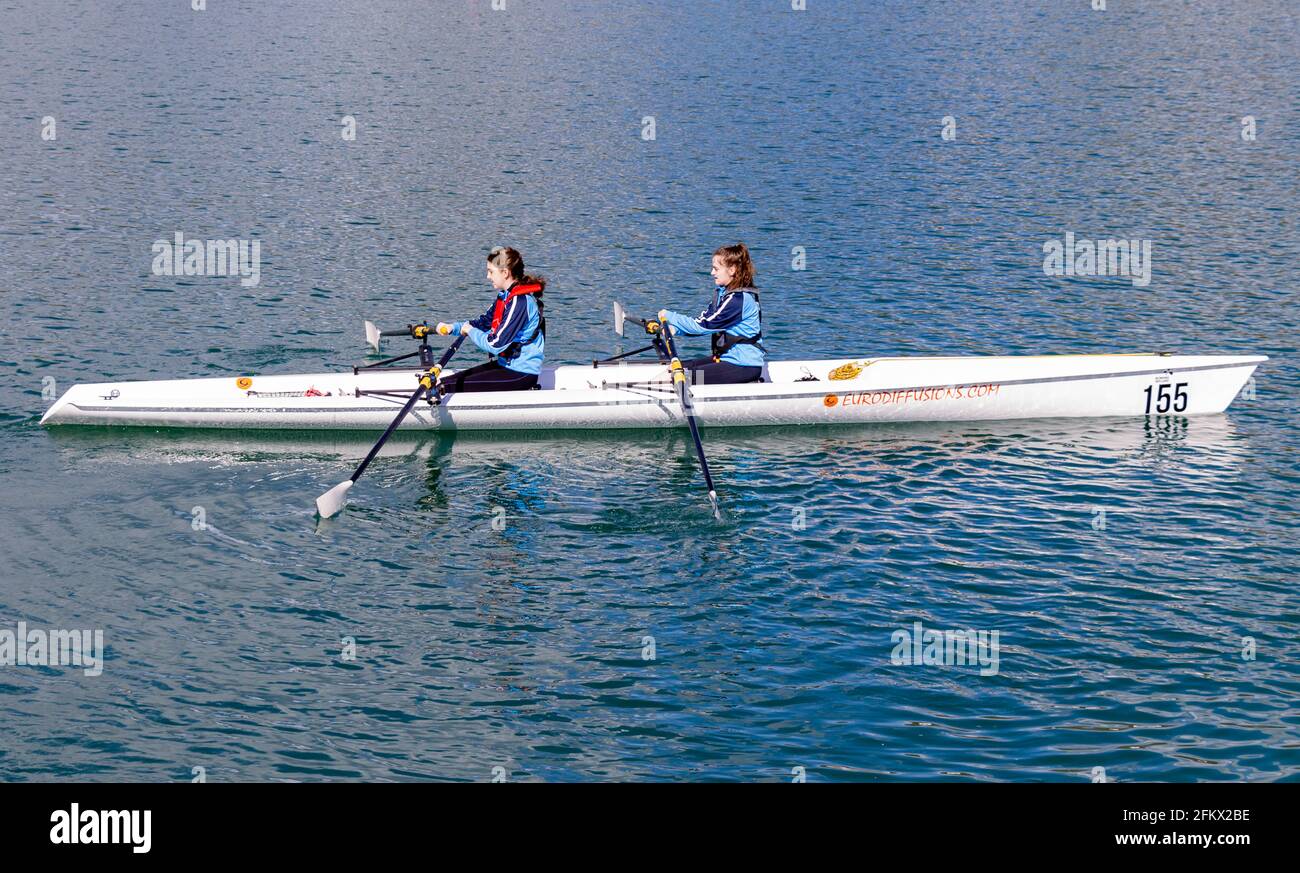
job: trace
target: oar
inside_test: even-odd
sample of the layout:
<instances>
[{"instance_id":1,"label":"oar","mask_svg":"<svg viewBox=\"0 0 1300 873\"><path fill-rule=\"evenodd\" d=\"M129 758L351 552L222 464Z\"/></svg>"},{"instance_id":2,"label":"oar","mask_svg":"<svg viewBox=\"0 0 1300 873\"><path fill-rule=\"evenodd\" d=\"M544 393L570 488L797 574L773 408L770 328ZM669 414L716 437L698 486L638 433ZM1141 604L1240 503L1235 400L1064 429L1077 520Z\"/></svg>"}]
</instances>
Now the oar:
<instances>
[{"instance_id":1,"label":"oar","mask_svg":"<svg viewBox=\"0 0 1300 873\"><path fill-rule=\"evenodd\" d=\"M435 390L442 370L466 338L462 333L446 351L438 362L421 376L418 386L395 418L348 480L344 481L318 497L316 501L317 511L321 518L329 518L337 514L344 506L347 492L363 473L385 443L412 409L421 396L428 393L431 405L441 403L441 397Z\"/></svg>"},{"instance_id":2,"label":"oar","mask_svg":"<svg viewBox=\"0 0 1300 873\"><path fill-rule=\"evenodd\" d=\"M377 352L380 348L381 337L385 337L402 336L407 337L415 335L413 331L414 325L408 325L406 329L402 330L391 330L381 331L373 322L366 320L364 324L367 344L371 346Z\"/></svg>"},{"instance_id":3,"label":"oar","mask_svg":"<svg viewBox=\"0 0 1300 873\"><path fill-rule=\"evenodd\" d=\"M616 332L622 337L625 320L632 320L644 326L648 333L656 334L661 341L670 359L669 367L682 411L690 430L699 464L705 480L714 517L721 520L716 492L700 436L693 405L693 400L684 368L677 353L669 326L661 323L630 318L622 305L616 302L614 308Z\"/></svg>"}]
</instances>

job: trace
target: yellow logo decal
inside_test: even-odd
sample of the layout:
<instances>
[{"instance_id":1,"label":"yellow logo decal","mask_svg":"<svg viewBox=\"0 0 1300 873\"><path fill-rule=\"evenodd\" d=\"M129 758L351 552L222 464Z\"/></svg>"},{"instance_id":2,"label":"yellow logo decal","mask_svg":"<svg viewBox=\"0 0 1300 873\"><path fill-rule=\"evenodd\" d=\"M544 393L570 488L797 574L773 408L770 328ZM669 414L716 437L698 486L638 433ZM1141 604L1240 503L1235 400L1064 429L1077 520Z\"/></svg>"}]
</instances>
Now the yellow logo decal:
<instances>
[{"instance_id":1,"label":"yellow logo decal","mask_svg":"<svg viewBox=\"0 0 1300 873\"><path fill-rule=\"evenodd\" d=\"M241 390L246 390L250 388L252 384L252 379L249 377L239 377L236 381L237 387Z\"/></svg>"},{"instance_id":2,"label":"yellow logo decal","mask_svg":"<svg viewBox=\"0 0 1300 873\"><path fill-rule=\"evenodd\" d=\"M824 399L824 405L828 408L834 408L838 403L838 397L834 394L827 394Z\"/></svg>"},{"instance_id":3,"label":"yellow logo decal","mask_svg":"<svg viewBox=\"0 0 1300 873\"><path fill-rule=\"evenodd\" d=\"M831 370L827 377L831 380L851 380L857 378L865 368L851 361Z\"/></svg>"}]
</instances>

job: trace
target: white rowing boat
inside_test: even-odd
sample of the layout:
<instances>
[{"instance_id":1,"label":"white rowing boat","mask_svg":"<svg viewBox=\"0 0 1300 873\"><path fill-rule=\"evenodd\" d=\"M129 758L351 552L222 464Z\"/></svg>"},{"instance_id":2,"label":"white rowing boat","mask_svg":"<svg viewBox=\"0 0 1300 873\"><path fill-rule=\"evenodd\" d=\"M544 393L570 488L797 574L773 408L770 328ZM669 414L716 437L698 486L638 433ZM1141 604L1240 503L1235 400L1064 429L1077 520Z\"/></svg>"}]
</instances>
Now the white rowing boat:
<instances>
[{"instance_id":1,"label":"white rowing boat","mask_svg":"<svg viewBox=\"0 0 1300 873\"><path fill-rule=\"evenodd\" d=\"M946 422L1085 417L1185 415L1224 412L1265 357L1152 354L882 358L774 361L763 367L761 382L733 385L688 384L672 337L657 321L632 318L616 302L613 323L620 336L629 322L642 325L652 345L596 363L544 368L535 390L445 394L442 379L455 373L444 369L466 338L458 337L435 363L428 324L385 332L366 322L367 341L377 352L383 336L408 336L421 341L417 351L354 368L350 372L74 385L45 413L41 424L294 430L384 430L350 477L316 498L317 516L330 519L344 509L348 492L399 429L517 431L688 426L715 519L722 516L698 426L765 426L900 422ZM657 363L630 363L627 356L654 350ZM415 357L418 369L400 366Z\"/></svg>"},{"instance_id":2,"label":"white rowing boat","mask_svg":"<svg viewBox=\"0 0 1300 873\"><path fill-rule=\"evenodd\" d=\"M762 383L691 386L696 415L702 426L799 425L900 421L959 421L1216 413L1224 411L1266 356L1103 354L1038 356L862 358L769 362ZM349 372L83 384L73 386L45 413L41 424L263 429L384 430L407 401L422 370L390 367ZM665 363L548 366L534 391L450 394L438 406L418 402L400 425L402 429L473 430L527 430L677 427L686 422Z\"/></svg>"}]
</instances>

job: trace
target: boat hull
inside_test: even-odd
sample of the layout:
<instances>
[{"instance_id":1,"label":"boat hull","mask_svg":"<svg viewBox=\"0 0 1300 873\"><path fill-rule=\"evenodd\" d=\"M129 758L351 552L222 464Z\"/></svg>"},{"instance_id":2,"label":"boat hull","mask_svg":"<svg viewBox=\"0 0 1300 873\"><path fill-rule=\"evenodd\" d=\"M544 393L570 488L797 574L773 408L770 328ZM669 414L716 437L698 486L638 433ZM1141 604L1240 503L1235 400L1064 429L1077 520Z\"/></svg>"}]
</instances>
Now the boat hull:
<instances>
[{"instance_id":1,"label":"boat hull","mask_svg":"<svg viewBox=\"0 0 1300 873\"><path fill-rule=\"evenodd\" d=\"M1134 355L1035 356L849 359L771 362L761 384L693 386L699 422L708 427L869 423L897 421L958 421L1217 413L1226 409L1265 356ZM416 386L416 370L390 370L90 384L72 386L41 419L44 425L77 425L260 429L383 430ZM674 427L685 423L663 365L561 366L544 370L539 391L451 394L440 407L419 402L401 426L406 429L470 430L531 430Z\"/></svg>"}]
</instances>

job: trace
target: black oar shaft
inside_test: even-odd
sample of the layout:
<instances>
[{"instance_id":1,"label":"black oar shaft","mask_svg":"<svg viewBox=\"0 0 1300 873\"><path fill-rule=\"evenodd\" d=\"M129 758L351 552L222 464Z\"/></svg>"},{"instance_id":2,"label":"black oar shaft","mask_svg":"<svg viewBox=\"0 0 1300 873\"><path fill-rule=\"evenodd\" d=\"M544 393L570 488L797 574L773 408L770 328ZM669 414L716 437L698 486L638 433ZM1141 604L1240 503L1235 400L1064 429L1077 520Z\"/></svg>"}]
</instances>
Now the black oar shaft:
<instances>
[{"instance_id":1,"label":"black oar shaft","mask_svg":"<svg viewBox=\"0 0 1300 873\"><path fill-rule=\"evenodd\" d=\"M708 490L712 493L715 489L707 459L705 455L696 419L693 410L689 408L689 401L687 397L687 389L684 379L679 387L679 397L684 407L689 429L692 437L701 468Z\"/></svg>"},{"instance_id":2,"label":"black oar shaft","mask_svg":"<svg viewBox=\"0 0 1300 873\"><path fill-rule=\"evenodd\" d=\"M716 499L716 492L700 436L687 381L685 369L681 362L671 335L671 329L667 324L663 324L660 329L659 336L671 360L670 371L693 441L696 453L709 493L715 516L717 512Z\"/></svg>"},{"instance_id":3,"label":"black oar shaft","mask_svg":"<svg viewBox=\"0 0 1300 873\"><path fill-rule=\"evenodd\" d=\"M653 342L652 344L627 352L598 360L593 360L593 366L596 367L603 364L608 364L641 353L652 350L658 351L659 346Z\"/></svg>"},{"instance_id":4,"label":"black oar shaft","mask_svg":"<svg viewBox=\"0 0 1300 873\"><path fill-rule=\"evenodd\" d=\"M388 439L408 414L425 390L423 385L415 390L395 419L389 425L386 430L369 452L350 478L353 482L357 481Z\"/></svg>"},{"instance_id":5,"label":"black oar shaft","mask_svg":"<svg viewBox=\"0 0 1300 873\"><path fill-rule=\"evenodd\" d=\"M436 386L436 382L442 370L461 345L465 338L463 333L444 353L436 365L425 374L419 386L412 394L403 407L352 475L351 480L356 482L386 442L418 401L421 396Z\"/></svg>"}]
</instances>

